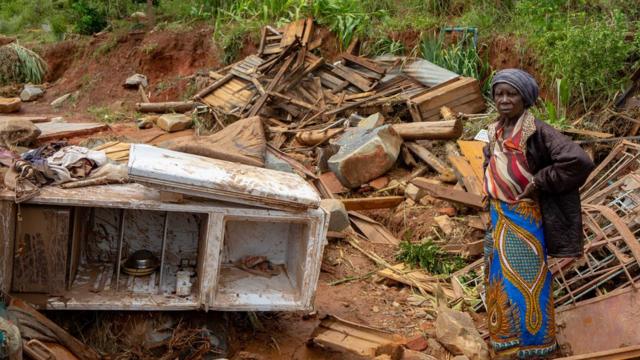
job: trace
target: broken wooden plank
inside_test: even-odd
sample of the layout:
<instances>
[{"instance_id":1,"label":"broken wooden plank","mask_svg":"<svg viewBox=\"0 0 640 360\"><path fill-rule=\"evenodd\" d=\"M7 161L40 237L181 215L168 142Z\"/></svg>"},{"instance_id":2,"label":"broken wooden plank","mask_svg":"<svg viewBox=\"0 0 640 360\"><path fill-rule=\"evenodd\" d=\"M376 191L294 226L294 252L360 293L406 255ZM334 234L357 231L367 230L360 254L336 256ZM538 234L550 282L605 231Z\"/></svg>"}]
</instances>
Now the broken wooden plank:
<instances>
[{"instance_id":1,"label":"broken wooden plank","mask_svg":"<svg viewBox=\"0 0 640 360\"><path fill-rule=\"evenodd\" d=\"M194 109L196 105L193 101L184 101L182 102L168 102L146 103L136 103L136 110L140 112L147 113L149 112L154 113L167 113L172 112L183 113Z\"/></svg>"},{"instance_id":2,"label":"broken wooden plank","mask_svg":"<svg viewBox=\"0 0 640 360\"><path fill-rule=\"evenodd\" d=\"M332 194L338 194L345 193L350 191L348 188L344 187L337 177L333 172L329 171L322 174L318 177L324 188L328 190Z\"/></svg>"},{"instance_id":3,"label":"broken wooden plank","mask_svg":"<svg viewBox=\"0 0 640 360\"><path fill-rule=\"evenodd\" d=\"M444 182L451 183L457 182L457 179L451 168L450 168L432 153L424 147L417 144L413 142L405 142L404 144L417 156L440 174L439 179Z\"/></svg>"},{"instance_id":4,"label":"broken wooden plank","mask_svg":"<svg viewBox=\"0 0 640 360\"><path fill-rule=\"evenodd\" d=\"M358 230L372 243L398 245L400 244L400 240L396 238L393 234L391 234L387 228L378 222L362 214L355 211L349 211L350 220L353 226Z\"/></svg>"},{"instance_id":5,"label":"broken wooden plank","mask_svg":"<svg viewBox=\"0 0 640 360\"><path fill-rule=\"evenodd\" d=\"M466 141L460 140L456 142L460 148L460 150L463 155L467 160L471 166L476 176L482 185L484 182L484 155L483 150L486 145L486 143L479 141Z\"/></svg>"},{"instance_id":6,"label":"broken wooden plank","mask_svg":"<svg viewBox=\"0 0 640 360\"><path fill-rule=\"evenodd\" d=\"M449 162L452 164L460 178L460 180L464 185L467 191L476 194L481 195L483 190L481 181L477 177L473 169L469 163L464 157L456 155L449 155L448 158Z\"/></svg>"},{"instance_id":7,"label":"broken wooden plank","mask_svg":"<svg viewBox=\"0 0 640 360\"><path fill-rule=\"evenodd\" d=\"M100 123L60 123L48 122L46 123L40 123L36 124L41 133L37 140L42 142L51 140L75 137L76 136L82 136L110 129L108 125Z\"/></svg>"},{"instance_id":8,"label":"broken wooden plank","mask_svg":"<svg viewBox=\"0 0 640 360\"><path fill-rule=\"evenodd\" d=\"M380 355L387 355L386 359L395 360L399 360L402 358L403 348L400 342L400 338L395 338L392 333L377 329L364 325L346 321L334 316L327 316L320 323L313 333L311 341L314 344L331 349L335 351L350 352L368 358L373 358Z\"/></svg>"},{"instance_id":9,"label":"broken wooden plank","mask_svg":"<svg viewBox=\"0 0 640 360\"><path fill-rule=\"evenodd\" d=\"M288 103L307 109L316 112L321 110L312 105L305 102L285 95L277 92L269 91L266 93L271 96L279 98L283 100Z\"/></svg>"},{"instance_id":10,"label":"broken wooden plank","mask_svg":"<svg viewBox=\"0 0 640 360\"><path fill-rule=\"evenodd\" d=\"M302 38L303 33L306 21L305 19L300 19L289 23L286 27L283 34L282 39L279 46L282 48L289 46L295 42L297 38L298 39Z\"/></svg>"},{"instance_id":11,"label":"broken wooden plank","mask_svg":"<svg viewBox=\"0 0 640 360\"><path fill-rule=\"evenodd\" d=\"M295 57L290 56L280 68L275 76L272 80L267 87L266 92L272 91L279 83L291 64ZM262 107L266 102L268 98L269 94L262 94L256 102L251 109L248 116L253 116L257 115Z\"/></svg>"},{"instance_id":12,"label":"broken wooden plank","mask_svg":"<svg viewBox=\"0 0 640 360\"><path fill-rule=\"evenodd\" d=\"M234 77L233 73L229 73L217 80L212 84L206 87L199 92L193 96L193 99L201 99L220 87L226 83Z\"/></svg>"},{"instance_id":13,"label":"broken wooden plank","mask_svg":"<svg viewBox=\"0 0 640 360\"><path fill-rule=\"evenodd\" d=\"M615 134L601 132L582 129L569 128L561 130L564 133L578 135L586 136L594 138L602 139L613 138Z\"/></svg>"},{"instance_id":14,"label":"broken wooden plank","mask_svg":"<svg viewBox=\"0 0 640 360\"><path fill-rule=\"evenodd\" d=\"M301 39L301 46L306 47L310 40L314 32L314 22L312 17L310 17L306 19L305 27L304 28L304 32Z\"/></svg>"},{"instance_id":15,"label":"broken wooden plank","mask_svg":"<svg viewBox=\"0 0 640 360\"><path fill-rule=\"evenodd\" d=\"M405 140L450 140L459 138L461 135L463 130L462 121L458 119L454 120L436 121L404 123L392 124L393 129Z\"/></svg>"},{"instance_id":16,"label":"broken wooden plank","mask_svg":"<svg viewBox=\"0 0 640 360\"><path fill-rule=\"evenodd\" d=\"M422 178L416 178L410 181L418 187L428 191L434 197L458 203L473 207L480 209L484 208L483 200L483 196L455 189L450 187L434 184L428 181L428 179Z\"/></svg>"},{"instance_id":17,"label":"broken wooden plank","mask_svg":"<svg viewBox=\"0 0 640 360\"><path fill-rule=\"evenodd\" d=\"M439 109L443 106L449 106L454 112L471 113L475 113L483 111L486 107L480 89L477 79L462 77L430 89L424 93L408 100L409 107L416 106L421 116L413 116L414 121L423 121L436 120L439 116Z\"/></svg>"},{"instance_id":18,"label":"broken wooden plank","mask_svg":"<svg viewBox=\"0 0 640 360\"><path fill-rule=\"evenodd\" d=\"M365 58L353 55L349 53L341 53L341 58L349 62L356 64L374 72L383 75L386 73L386 70L377 64L370 60Z\"/></svg>"},{"instance_id":19,"label":"broken wooden plank","mask_svg":"<svg viewBox=\"0 0 640 360\"><path fill-rule=\"evenodd\" d=\"M345 206L348 211L383 209L394 208L400 204L404 201L404 196L386 196L384 197L353 198L347 199L340 199Z\"/></svg>"},{"instance_id":20,"label":"broken wooden plank","mask_svg":"<svg viewBox=\"0 0 640 360\"><path fill-rule=\"evenodd\" d=\"M370 81L348 68L340 64L334 65L333 72L337 75L348 81L350 83L357 87L361 90L366 92L370 90L375 84L375 82Z\"/></svg>"}]
</instances>

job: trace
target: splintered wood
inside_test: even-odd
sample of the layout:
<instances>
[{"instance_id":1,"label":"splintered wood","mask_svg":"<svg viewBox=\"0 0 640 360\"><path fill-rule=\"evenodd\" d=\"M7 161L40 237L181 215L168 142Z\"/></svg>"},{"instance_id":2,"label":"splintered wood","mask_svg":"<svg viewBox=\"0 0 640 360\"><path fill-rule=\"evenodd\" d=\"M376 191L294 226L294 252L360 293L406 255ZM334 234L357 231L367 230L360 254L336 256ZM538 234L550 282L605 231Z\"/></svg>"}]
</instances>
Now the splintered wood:
<instances>
[{"instance_id":1,"label":"splintered wood","mask_svg":"<svg viewBox=\"0 0 640 360\"><path fill-rule=\"evenodd\" d=\"M346 321L334 316L329 316L322 321L314 332L311 342L319 346L329 348L335 351L341 351L350 352L364 357L371 358L382 355L388 355L389 359L398 360L402 358L403 350L400 340L395 338L393 334L364 325Z\"/></svg>"}]
</instances>

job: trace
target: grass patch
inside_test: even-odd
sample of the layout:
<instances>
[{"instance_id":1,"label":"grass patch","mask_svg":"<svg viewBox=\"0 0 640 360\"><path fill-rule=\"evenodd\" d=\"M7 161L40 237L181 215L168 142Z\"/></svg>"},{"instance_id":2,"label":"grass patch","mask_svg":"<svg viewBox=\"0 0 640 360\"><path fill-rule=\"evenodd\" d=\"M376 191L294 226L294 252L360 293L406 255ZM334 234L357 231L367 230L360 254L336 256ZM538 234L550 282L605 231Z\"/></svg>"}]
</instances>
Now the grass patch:
<instances>
[{"instance_id":1,"label":"grass patch","mask_svg":"<svg viewBox=\"0 0 640 360\"><path fill-rule=\"evenodd\" d=\"M416 244L406 241L400 242L400 250L396 258L412 266L417 266L432 274L441 274L448 275L462 268L467 265L466 261L461 257L449 254L444 251L430 239L425 239L420 244Z\"/></svg>"},{"instance_id":2,"label":"grass patch","mask_svg":"<svg viewBox=\"0 0 640 360\"><path fill-rule=\"evenodd\" d=\"M113 111L107 107L103 106L94 106L96 107L91 107L86 110L98 121L105 123L110 124L123 121L130 119L124 112L118 111Z\"/></svg>"}]
</instances>

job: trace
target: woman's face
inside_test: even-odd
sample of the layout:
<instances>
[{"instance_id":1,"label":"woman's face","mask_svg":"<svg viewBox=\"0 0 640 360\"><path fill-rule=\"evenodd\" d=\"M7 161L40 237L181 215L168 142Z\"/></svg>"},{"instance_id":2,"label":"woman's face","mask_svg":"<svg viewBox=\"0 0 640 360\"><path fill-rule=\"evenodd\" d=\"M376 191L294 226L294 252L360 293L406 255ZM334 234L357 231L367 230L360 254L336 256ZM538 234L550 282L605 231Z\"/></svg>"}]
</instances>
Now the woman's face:
<instances>
[{"instance_id":1,"label":"woman's face","mask_svg":"<svg viewBox=\"0 0 640 360\"><path fill-rule=\"evenodd\" d=\"M499 83L495 86L494 93L494 101L496 104L499 114L510 119L519 118L524 111L524 102L522 97L518 91L511 85L504 83Z\"/></svg>"}]
</instances>

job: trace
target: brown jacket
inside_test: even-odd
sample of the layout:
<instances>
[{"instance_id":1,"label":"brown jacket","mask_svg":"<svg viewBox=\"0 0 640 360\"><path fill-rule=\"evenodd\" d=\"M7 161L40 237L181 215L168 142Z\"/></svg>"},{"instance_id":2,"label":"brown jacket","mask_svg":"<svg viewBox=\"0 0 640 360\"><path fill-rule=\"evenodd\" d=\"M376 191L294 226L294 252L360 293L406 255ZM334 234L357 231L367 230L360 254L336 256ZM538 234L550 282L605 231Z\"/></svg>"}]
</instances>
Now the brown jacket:
<instances>
[{"instance_id":1,"label":"brown jacket","mask_svg":"<svg viewBox=\"0 0 640 360\"><path fill-rule=\"evenodd\" d=\"M535 132L528 138L526 156L530 171L534 176L534 180L539 190L539 201L541 209L546 246L548 255L555 257L572 257L581 256L583 249L583 240L581 206L579 189L584 183L594 167L594 163L588 156L581 147L552 127L536 118L535 123ZM488 145L484 148L485 156L485 169L488 162L490 154Z\"/></svg>"}]
</instances>

